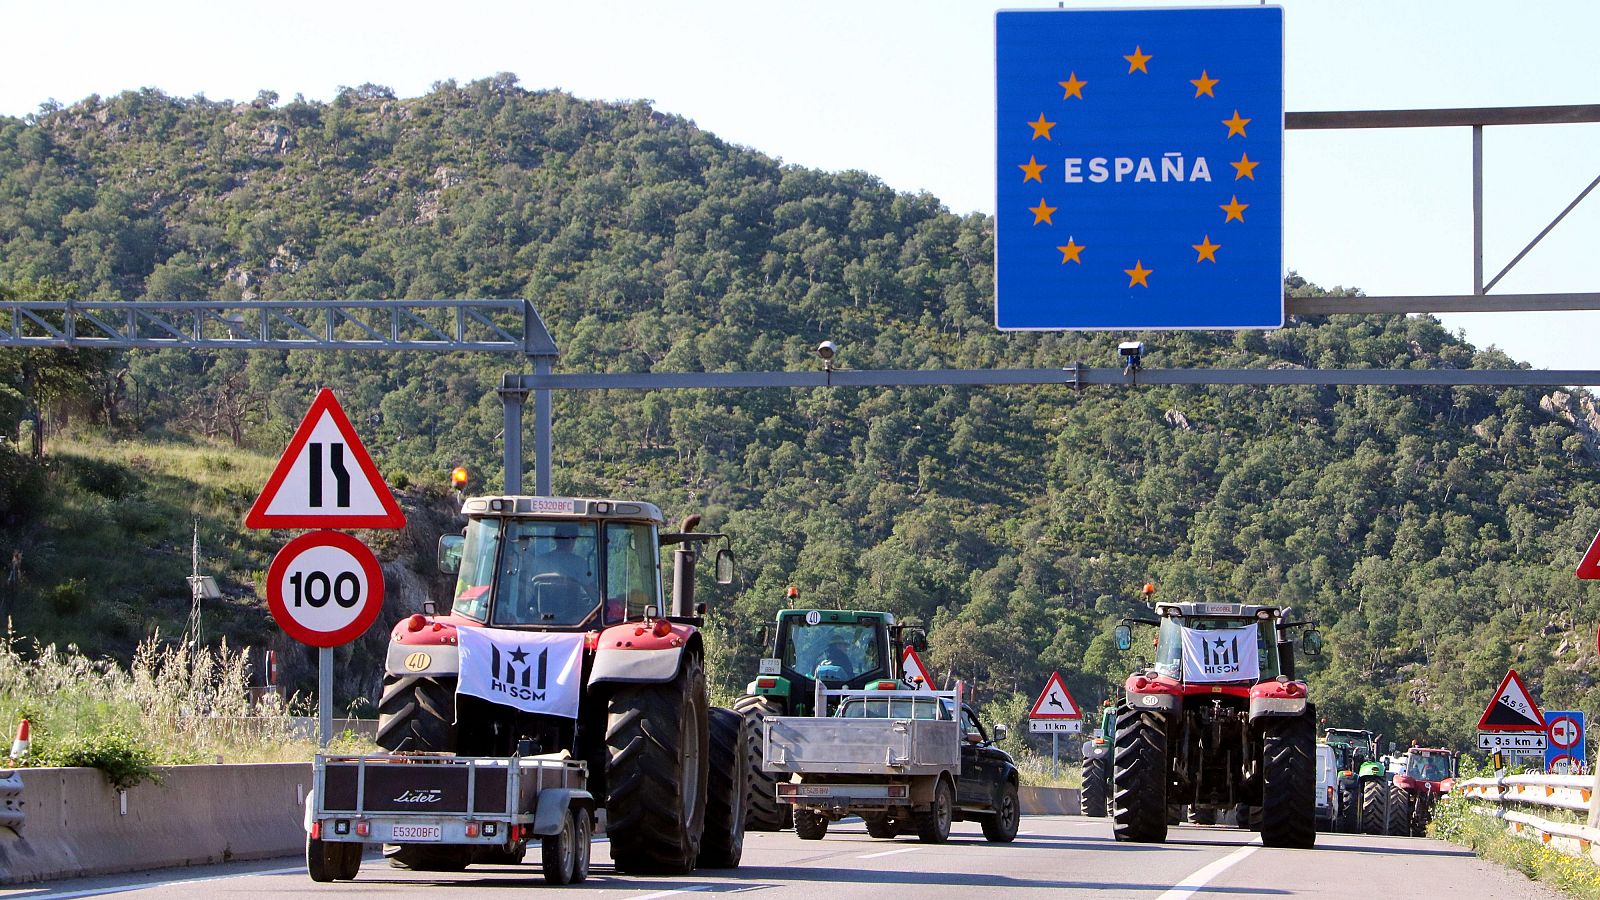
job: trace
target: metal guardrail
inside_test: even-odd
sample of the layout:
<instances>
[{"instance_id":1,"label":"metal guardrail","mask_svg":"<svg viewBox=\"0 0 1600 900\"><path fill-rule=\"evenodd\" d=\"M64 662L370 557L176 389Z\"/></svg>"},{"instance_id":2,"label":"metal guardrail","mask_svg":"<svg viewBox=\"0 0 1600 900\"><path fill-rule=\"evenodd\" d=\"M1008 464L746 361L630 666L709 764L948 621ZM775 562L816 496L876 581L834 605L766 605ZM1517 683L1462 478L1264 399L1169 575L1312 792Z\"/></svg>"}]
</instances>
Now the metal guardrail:
<instances>
[{"instance_id":1,"label":"metal guardrail","mask_svg":"<svg viewBox=\"0 0 1600 900\"><path fill-rule=\"evenodd\" d=\"M25 820L25 813L23 795L23 784L20 773L16 770L0 773L0 827L20 828Z\"/></svg>"},{"instance_id":2,"label":"metal guardrail","mask_svg":"<svg viewBox=\"0 0 1600 900\"><path fill-rule=\"evenodd\" d=\"M1515 775L1496 778L1478 778L1458 783L1454 791L1469 799L1484 801L1471 807L1475 813L1503 821L1509 833L1526 839L1538 841L1558 851L1600 863L1600 829L1587 824L1551 821L1526 810L1530 808L1558 809L1590 817L1594 804L1594 777L1587 775Z\"/></svg>"}]
</instances>

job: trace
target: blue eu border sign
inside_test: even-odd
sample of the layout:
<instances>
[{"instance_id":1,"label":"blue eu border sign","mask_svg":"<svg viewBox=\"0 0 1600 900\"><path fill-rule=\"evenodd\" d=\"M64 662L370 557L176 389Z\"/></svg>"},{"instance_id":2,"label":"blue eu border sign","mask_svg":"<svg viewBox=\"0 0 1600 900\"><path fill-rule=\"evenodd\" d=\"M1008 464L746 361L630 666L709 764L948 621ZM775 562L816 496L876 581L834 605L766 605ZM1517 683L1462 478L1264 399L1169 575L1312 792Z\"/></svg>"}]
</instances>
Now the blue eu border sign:
<instances>
[{"instance_id":1,"label":"blue eu border sign","mask_svg":"<svg viewBox=\"0 0 1600 900\"><path fill-rule=\"evenodd\" d=\"M996 14L997 101L996 326L1010 330L1102 330L1273 328L1283 325L1282 200L1283 122L1283 16L1277 6L1203 9L1002 11Z\"/></svg>"}]
</instances>

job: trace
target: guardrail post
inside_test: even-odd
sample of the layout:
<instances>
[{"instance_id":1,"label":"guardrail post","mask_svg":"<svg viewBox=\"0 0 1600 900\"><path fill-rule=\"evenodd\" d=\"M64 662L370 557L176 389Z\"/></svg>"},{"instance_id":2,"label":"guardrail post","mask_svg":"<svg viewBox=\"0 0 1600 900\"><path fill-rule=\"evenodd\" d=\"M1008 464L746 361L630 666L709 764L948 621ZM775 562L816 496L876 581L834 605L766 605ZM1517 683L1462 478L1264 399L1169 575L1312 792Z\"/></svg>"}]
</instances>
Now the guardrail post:
<instances>
[{"instance_id":1,"label":"guardrail post","mask_svg":"<svg viewBox=\"0 0 1600 900\"><path fill-rule=\"evenodd\" d=\"M25 817L23 794L23 783L19 772L14 770L0 773L0 827L20 828Z\"/></svg>"},{"instance_id":2,"label":"guardrail post","mask_svg":"<svg viewBox=\"0 0 1600 900\"><path fill-rule=\"evenodd\" d=\"M1597 766L1590 794L1590 805L1586 824L1592 828L1600 827L1600 765Z\"/></svg>"}]
</instances>

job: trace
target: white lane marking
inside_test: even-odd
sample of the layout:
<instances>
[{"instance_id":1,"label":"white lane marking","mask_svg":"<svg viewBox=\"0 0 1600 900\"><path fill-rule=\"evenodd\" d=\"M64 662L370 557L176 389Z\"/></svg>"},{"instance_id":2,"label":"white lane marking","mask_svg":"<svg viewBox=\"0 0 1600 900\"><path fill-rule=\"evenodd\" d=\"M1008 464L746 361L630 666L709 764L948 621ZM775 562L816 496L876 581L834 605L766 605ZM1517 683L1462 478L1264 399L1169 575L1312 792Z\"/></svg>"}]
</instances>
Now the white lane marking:
<instances>
[{"instance_id":1,"label":"white lane marking","mask_svg":"<svg viewBox=\"0 0 1600 900\"><path fill-rule=\"evenodd\" d=\"M704 884L700 885L692 885L677 889L662 891L650 894L632 898L629 900L655 900L684 893L707 891L713 889L714 885Z\"/></svg>"},{"instance_id":2,"label":"white lane marking","mask_svg":"<svg viewBox=\"0 0 1600 900\"><path fill-rule=\"evenodd\" d=\"M906 853L915 852L924 848L918 846L915 846L858 856L859 859L871 859Z\"/></svg>"},{"instance_id":3,"label":"white lane marking","mask_svg":"<svg viewBox=\"0 0 1600 900\"><path fill-rule=\"evenodd\" d=\"M1186 900L1216 877L1262 848L1260 844L1252 844L1241 847L1234 852L1201 868L1181 881L1171 889L1162 894L1157 900Z\"/></svg>"},{"instance_id":4,"label":"white lane marking","mask_svg":"<svg viewBox=\"0 0 1600 900\"><path fill-rule=\"evenodd\" d=\"M102 888L68 892L48 893L21 893L14 895L17 900L74 900L82 898L108 895L165 886L178 886L247 877L301 873L305 871L304 864L290 868L244 872L233 874L207 877L133 883Z\"/></svg>"}]
</instances>

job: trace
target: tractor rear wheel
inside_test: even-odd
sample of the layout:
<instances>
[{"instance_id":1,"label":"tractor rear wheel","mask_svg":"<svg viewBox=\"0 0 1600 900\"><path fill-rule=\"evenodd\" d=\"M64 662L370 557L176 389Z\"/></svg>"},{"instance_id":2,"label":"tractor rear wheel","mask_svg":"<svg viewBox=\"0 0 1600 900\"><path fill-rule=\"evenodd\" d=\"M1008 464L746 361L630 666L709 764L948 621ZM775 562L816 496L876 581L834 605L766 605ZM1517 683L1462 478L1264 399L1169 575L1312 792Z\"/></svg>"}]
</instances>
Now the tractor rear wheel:
<instances>
[{"instance_id":1,"label":"tractor rear wheel","mask_svg":"<svg viewBox=\"0 0 1600 900\"><path fill-rule=\"evenodd\" d=\"M1381 779L1372 778L1363 782L1361 792L1360 832L1370 835L1383 835L1385 831L1385 813L1387 809L1388 792L1387 786Z\"/></svg>"},{"instance_id":2,"label":"tractor rear wheel","mask_svg":"<svg viewBox=\"0 0 1600 900\"><path fill-rule=\"evenodd\" d=\"M385 675L378 709L379 719L376 742L387 751L436 752L452 752L456 750L455 705L456 677L399 676Z\"/></svg>"},{"instance_id":3,"label":"tractor rear wheel","mask_svg":"<svg viewBox=\"0 0 1600 900\"><path fill-rule=\"evenodd\" d=\"M709 761L706 686L702 659L695 653L684 654L677 678L673 682L620 685L610 697L606 735L607 832L614 865L623 873L682 874L693 869L700 852L706 817Z\"/></svg>"},{"instance_id":4,"label":"tractor rear wheel","mask_svg":"<svg viewBox=\"0 0 1600 900\"><path fill-rule=\"evenodd\" d=\"M1082 785L1080 792L1080 815L1088 817L1105 817L1107 813L1107 777L1110 759L1103 757L1088 757L1083 760Z\"/></svg>"},{"instance_id":5,"label":"tractor rear wheel","mask_svg":"<svg viewBox=\"0 0 1600 900\"><path fill-rule=\"evenodd\" d=\"M1408 836L1411 830L1412 810L1412 795L1397 785L1391 783L1389 787L1388 806L1387 834L1391 836Z\"/></svg>"},{"instance_id":6,"label":"tractor rear wheel","mask_svg":"<svg viewBox=\"0 0 1600 900\"><path fill-rule=\"evenodd\" d=\"M1262 843L1269 847L1311 848L1315 840L1315 714L1309 710L1298 717L1272 719L1266 724L1263 737L1263 793L1261 827Z\"/></svg>"},{"instance_id":7,"label":"tractor rear wheel","mask_svg":"<svg viewBox=\"0 0 1600 900\"><path fill-rule=\"evenodd\" d=\"M711 708L709 712L709 767L705 830L697 867L716 868L737 868L740 862L750 800L749 776L751 768L748 757L750 746L747 736L747 721L740 713L724 708Z\"/></svg>"},{"instance_id":8,"label":"tractor rear wheel","mask_svg":"<svg viewBox=\"0 0 1600 900\"><path fill-rule=\"evenodd\" d=\"M763 769L763 724L766 717L783 715L783 709L779 704L762 695L747 695L737 699L732 707L746 719L748 728L747 737L750 744L750 770L751 802L746 821L746 829L756 831L778 831L789 825L791 807L778 803L776 796L777 775Z\"/></svg>"},{"instance_id":9,"label":"tractor rear wheel","mask_svg":"<svg viewBox=\"0 0 1600 900\"><path fill-rule=\"evenodd\" d=\"M1114 836L1117 841L1163 843L1167 835L1167 761L1165 724L1160 714L1124 707L1118 711L1114 749Z\"/></svg>"}]
</instances>

